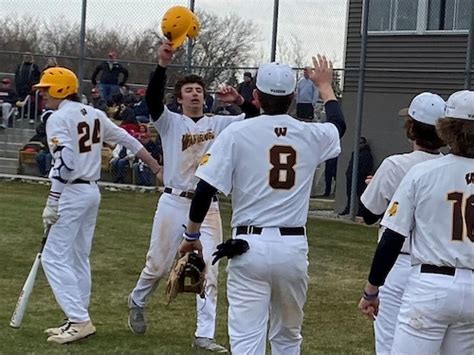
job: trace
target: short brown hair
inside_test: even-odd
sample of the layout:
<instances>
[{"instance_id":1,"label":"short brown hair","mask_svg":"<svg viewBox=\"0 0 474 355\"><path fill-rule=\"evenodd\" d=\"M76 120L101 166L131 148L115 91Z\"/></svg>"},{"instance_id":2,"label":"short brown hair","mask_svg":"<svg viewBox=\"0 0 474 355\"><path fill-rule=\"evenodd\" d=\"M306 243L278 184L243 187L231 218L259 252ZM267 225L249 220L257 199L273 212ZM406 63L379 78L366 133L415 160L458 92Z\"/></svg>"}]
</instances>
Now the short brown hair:
<instances>
[{"instance_id":1,"label":"short brown hair","mask_svg":"<svg viewBox=\"0 0 474 355\"><path fill-rule=\"evenodd\" d=\"M264 114L272 115L285 114L287 113L290 106L292 102L294 94L292 93L288 95L284 96L276 96L265 93L257 89L258 97L261 107L263 110Z\"/></svg>"},{"instance_id":2,"label":"short brown hair","mask_svg":"<svg viewBox=\"0 0 474 355\"><path fill-rule=\"evenodd\" d=\"M474 121L461 119L449 118L443 118L438 120L436 128L439 136L443 139L450 148L450 152L456 155L469 158L474 158Z\"/></svg>"},{"instance_id":3,"label":"short brown hair","mask_svg":"<svg viewBox=\"0 0 474 355\"><path fill-rule=\"evenodd\" d=\"M206 97L206 87L202 77L199 76L194 74L192 74L184 77L178 80L175 85L174 90L174 96L177 98L182 98L181 91L182 87L186 84L195 83L201 86L203 90L204 97Z\"/></svg>"},{"instance_id":4,"label":"short brown hair","mask_svg":"<svg viewBox=\"0 0 474 355\"><path fill-rule=\"evenodd\" d=\"M439 149L445 145L444 141L438 136L435 125L434 126L417 121L408 116L407 116L405 120L405 126L404 124L406 135L407 137L421 147L426 149L433 150Z\"/></svg>"}]
</instances>

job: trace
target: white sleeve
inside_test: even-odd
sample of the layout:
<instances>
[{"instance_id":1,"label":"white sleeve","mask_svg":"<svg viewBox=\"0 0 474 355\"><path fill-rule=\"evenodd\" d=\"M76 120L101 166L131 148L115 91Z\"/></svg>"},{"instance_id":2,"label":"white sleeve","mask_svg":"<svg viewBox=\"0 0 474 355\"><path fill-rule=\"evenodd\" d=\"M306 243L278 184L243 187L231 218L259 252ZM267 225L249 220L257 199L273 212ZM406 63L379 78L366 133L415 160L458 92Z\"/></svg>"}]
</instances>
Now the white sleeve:
<instances>
[{"instance_id":1,"label":"white sleeve","mask_svg":"<svg viewBox=\"0 0 474 355\"><path fill-rule=\"evenodd\" d=\"M133 154L135 154L144 147L142 145L138 140L131 136L128 132L114 124L105 114L101 113L100 115L103 127L104 127L103 133L104 141L105 142L112 145L119 144L126 147L131 150Z\"/></svg>"},{"instance_id":2,"label":"white sleeve","mask_svg":"<svg viewBox=\"0 0 474 355\"><path fill-rule=\"evenodd\" d=\"M51 115L47 121L46 126L46 134L48 138L48 144L51 154L55 151L57 147L62 146L66 147L73 151L74 151L74 148L71 135L70 136L69 131L67 125L67 120L62 117L60 112L56 111Z\"/></svg>"},{"instance_id":3,"label":"white sleeve","mask_svg":"<svg viewBox=\"0 0 474 355\"><path fill-rule=\"evenodd\" d=\"M230 115L226 116L222 115L218 115L214 116L215 123L215 127L214 129L216 134L218 135L227 127L231 124L237 122L244 120L246 116L243 112L242 114L238 115Z\"/></svg>"},{"instance_id":4,"label":"white sleeve","mask_svg":"<svg viewBox=\"0 0 474 355\"><path fill-rule=\"evenodd\" d=\"M314 138L313 140L315 147L313 144L314 153L318 155L319 159L318 164L323 162L329 159L337 157L341 152L339 132L334 124L330 123L307 123L311 131Z\"/></svg>"},{"instance_id":5,"label":"white sleeve","mask_svg":"<svg viewBox=\"0 0 474 355\"><path fill-rule=\"evenodd\" d=\"M196 171L195 175L226 195L228 195L232 190L232 184L235 156L235 145L233 137L229 130L225 130L222 134L218 136L214 143L202 159Z\"/></svg>"},{"instance_id":6,"label":"white sleeve","mask_svg":"<svg viewBox=\"0 0 474 355\"><path fill-rule=\"evenodd\" d=\"M376 215L380 215L384 213L387 208L394 193L396 187L393 181L393 164L389 159L385 159L377 170L361 197L361 201L366 208L372 213Z\"/></svg>"},{"instance_id":7,"label":"white sleeve","mask_svg":"<svg viewBox=\"0 0 474 355\"><path fill-rule=\"evenodd\" d=\"M414 217L416 205L415 197L416 183L416 172L412 169L403 179L395 193L382 220L381 225L394 231L406 237L410 236L415 224L415 217Z\"/></svg>"}]
</instances>

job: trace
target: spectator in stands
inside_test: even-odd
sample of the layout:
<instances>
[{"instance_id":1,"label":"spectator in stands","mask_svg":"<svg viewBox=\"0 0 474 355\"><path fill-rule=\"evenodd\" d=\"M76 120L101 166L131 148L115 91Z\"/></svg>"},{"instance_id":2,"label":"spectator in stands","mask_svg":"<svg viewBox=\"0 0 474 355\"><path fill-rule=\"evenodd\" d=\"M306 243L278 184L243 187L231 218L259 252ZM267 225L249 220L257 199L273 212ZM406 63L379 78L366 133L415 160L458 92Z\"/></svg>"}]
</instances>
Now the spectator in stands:
<instances>
[{"instance_id":1,"label":"spectator in stands","mask_svg":"<svg viewBox=\"0 0 474 355\"><path fill-rule=\"evenodd\" d=\"M134 92L130 89L128 85L125 84L120 87L121 101L121 103L127 106L131 106L137 102L136 96L135 96Z\"/></svg>"},{"instance_id":2,"label":"spectator in stands","mask_svg":"<svg viewBox=\"0 0 474 355\"><path fill-rule=\"evenodd\" d=\"M303 77L297 82L295 98L296 102L297 117L300 119L311 120L314 118L314 107L316 103L319 98L319 90L309 78L309 73L312 68L306 67L303 72Z\"/></svg>"},{"instance_id":3,"label":"spectator in stands","mask_svg":"<svg viewBox=\"0 0 474 355\"><path fill-rule=\"evenodd\" d=\"M133 164L133 170L136 177L136 184L140 186L151 186L155 185L155 176L148 167L142 160L138 159ZM157 161L161 166L162 164L160 150L157 144L151 140L150 136L147 132L139 134L139 140L147 150ZM142 124L140 128L143 126Z\"/></svg>"},{"instance_id":4,"label":"spectator in stands","mask_svg":"<svg viewBox=\"0 0 474 355\"><path fill-rule=\"evenodd\" d=\"M256 88L255 84L255 80L250 72L245 72L243 77L244 81L239 84L237 88L238 93L243 97L245 101L253 105L244 105L241 110L246 114L246 118L254 117L260 115L260 109L255 105L255 101L253 97L253 92Z\"/></svg>"},{"instance_id":5,"label":"spectator in stands","mask_svg":"<svg viewBox=\"0 0 474 355\"><path fill-rule=\"evenodd\" d=\"M108 60L103 62L96 67L92 75L91 80L92 83L95 87L97 84L97 77L100 72L102 72L100 79L99 89L101 97L105 99L105 100L109 100L110 96L120 91L120 86L122 86L126 83L129 74L127 69L122 66L121 64L116 61L117 55L113 50L108 53ZM119 80L120 74L123 74L122 80Z\"/></svg>"},{"instance_id":6,"label":"spectator in stands","mask_svg":"<svg viewBox=\"0 0 474 355\"><path fill-rule=\"evenodd\" d=\"M177 113L182 113L181 108L177 101L175 97L172 93L166 93L164 97L164 103L167 108L171 111Z\"/></svg>"},{"instance_id":7,"label":"spectator in stands","mask_svg":"<svg viewBox=\"0 0 474 355\"><path fill-rule=\"evenodd\" d=\"M124 146L117 144L112 153L112 160L110 161L111 167L112 178L114 183L125 183L126 178L128 171L130 167L130 163L134 160L135 156Z\"/></svg>"},{"instance_id":8,"label":"spectator in stands","mask_svg":"<svg viewBox=\"0 0 474 355\"><path fill-rule=\"evenodd\" d=\"M132 135L138 132L139 132L140 128L138 121L136 119L135 114L132 108L124 106L123 105L119 115L119 119L123 122L120 123L120 127L124 129Z\"/></svg>"},{"instance_id":9,"label":"spectator in stands","mask_svg":"<svg viewBox=\"0 0 474 355\"><path fill-rule=\"evenodd\" d=\"M2 119L0 122L0 128L4 129L8 127L9 119L13 114L16 101L18 100L18 97L11 85L11 79L8 77L3 77L1 82L0 93L0 105L2 109Z\"/></svg>"},{"instance_id":10,"label":"spectator in stands","mask_svg":"<svg viewBox=\"0 0 474 355\"><path fill-rule=\"evenodd\" d=\"M135 116L138 122L143 123L149 123L149 113L147 105L145 99L146 90L143 88L139 88L137 91L137 101L133 106L133 110L135 114Z\"/></svg>"},{"instance_id":11,"label":"spectator in stands","mask_svg":"<svg viewBox=\"0 0 474 355\"><path fill-rule=\"evenodd\" d=\"M248 102L252 102L253 98L253 92L256 88L255 84L253 80L252 75L250 72L245 72L243 76L243 82L240 83L237 88L237 92Z\"/></svg>"},{"instance_id":12,"label":"spectator in stands","mask_svg":"<svg viewBox=\"0 0 474 355\"><path fill-rule=\"evenodd\" d=\"M212 95L210 93L206 92L206 95L204 103L203 113L208 113L208 114L212 112L212 109L214 105L214 99Z\"/></svg>"},{"instance_id":13,"label":"spectator in stands","mask_svg":"<svg viewBox=\"0 0 474 355\"><path fill-rule=\"evenodd\" d=\"M16 91L18 95L20 100L23 101L28 95L32 93L32 86L39 82L40 76L40 70L37 64L34 63L34 60L32 54L28 52L24 54L22 63L18 65L15 74L15 79Z\"/></svg>"},{"instance_id":14,"label":"spectator in stands","mask_svg":"<svg viewBox=\"0 0 474 355\"><path fill-rule=\"evenodd\" d=\"M107 112L107 105L105 100L101 97L98 89L94 87L91 89L91 93L90 97L91 97L89 104L95 108L105 112Z\"/></svg>"},{"instance_id":15,"label":"spectator in stands","mask_svg":"<svg viewBox=\"0 0 474 355\"><path fill-rule=\"evenodd\" d=\"M30 140L30 142L36 142L40 144L35 147L38 147L37 152L36 158L37 166L42 177L48 177L49 172L51 168L52 155L50 153L48 146L46 132L46 123L51 114L55 111L51 110L47 110L41 115L40 124L36 127L36 131L34 136ZM29 145L27 144L24 148Z\"/></svg>"}]
</instances>

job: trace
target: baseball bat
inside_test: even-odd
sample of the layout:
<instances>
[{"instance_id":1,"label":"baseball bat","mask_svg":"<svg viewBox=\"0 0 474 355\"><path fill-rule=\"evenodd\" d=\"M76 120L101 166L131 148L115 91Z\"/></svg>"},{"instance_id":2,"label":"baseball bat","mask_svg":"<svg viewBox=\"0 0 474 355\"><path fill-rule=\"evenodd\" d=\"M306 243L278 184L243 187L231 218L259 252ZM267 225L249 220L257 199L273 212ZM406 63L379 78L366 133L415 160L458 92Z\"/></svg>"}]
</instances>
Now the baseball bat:
<instances>
[{"instance_id":1,"label":"baseball bat","mask_svg":"<svg viewBox=\"0 0 474 355\"><path fill-rule=\"evenodd\" d=\"M15 328L20 328L22 321L24 315L27 307L29 298L32 292L40 262L41 255L51 226L48 226L45 230L43 236L40 249L35 258L34 262L18 298L15 309L12 315L9 326Z\"/></svg>"}]
</instances>

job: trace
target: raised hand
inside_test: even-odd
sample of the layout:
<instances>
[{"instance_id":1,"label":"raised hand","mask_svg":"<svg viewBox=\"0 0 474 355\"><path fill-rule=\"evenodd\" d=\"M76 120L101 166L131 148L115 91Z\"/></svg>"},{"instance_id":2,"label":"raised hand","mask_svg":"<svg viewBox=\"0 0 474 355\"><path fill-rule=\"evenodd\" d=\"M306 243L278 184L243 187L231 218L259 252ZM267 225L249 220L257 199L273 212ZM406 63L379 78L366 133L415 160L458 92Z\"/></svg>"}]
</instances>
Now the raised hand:
<instances>
[{"instance_id":1,"label":"raised hand","mask_svg":"<svg viewBox=\"0 0 474 355\"><path fill-rule=\"evenodd\" d=\"M164 39L158 50L158 64L162 67L167 67L170 63L176 50L172 48L171 42L167 39Z\"/></svg>"},{"instance_id":2,"label":"raised hand","mask_svg":"<svg viewBox=\"0 0 474 355\"><path fill-rule=\"evenodd\" d=\"M316 86L320 87L328 85L331 86L333 79L333 63L329 60L323 55L318 54L317 57L312 57L313 67L309 74L310 79Z\"/></svg>"},{"instance_id":3,"label":"raised hand","mask_svg":"<svg viewBox=\"0 0 474 355\"><path fill-rule=\"evenodd\" d=\"M216 97L221 101L225 103L234 103L239 105L243 103L244 99L243 98L236 90L236 89L230 86L226 85L220 85L216 93Z\"/></svg>"}]
</instances>

